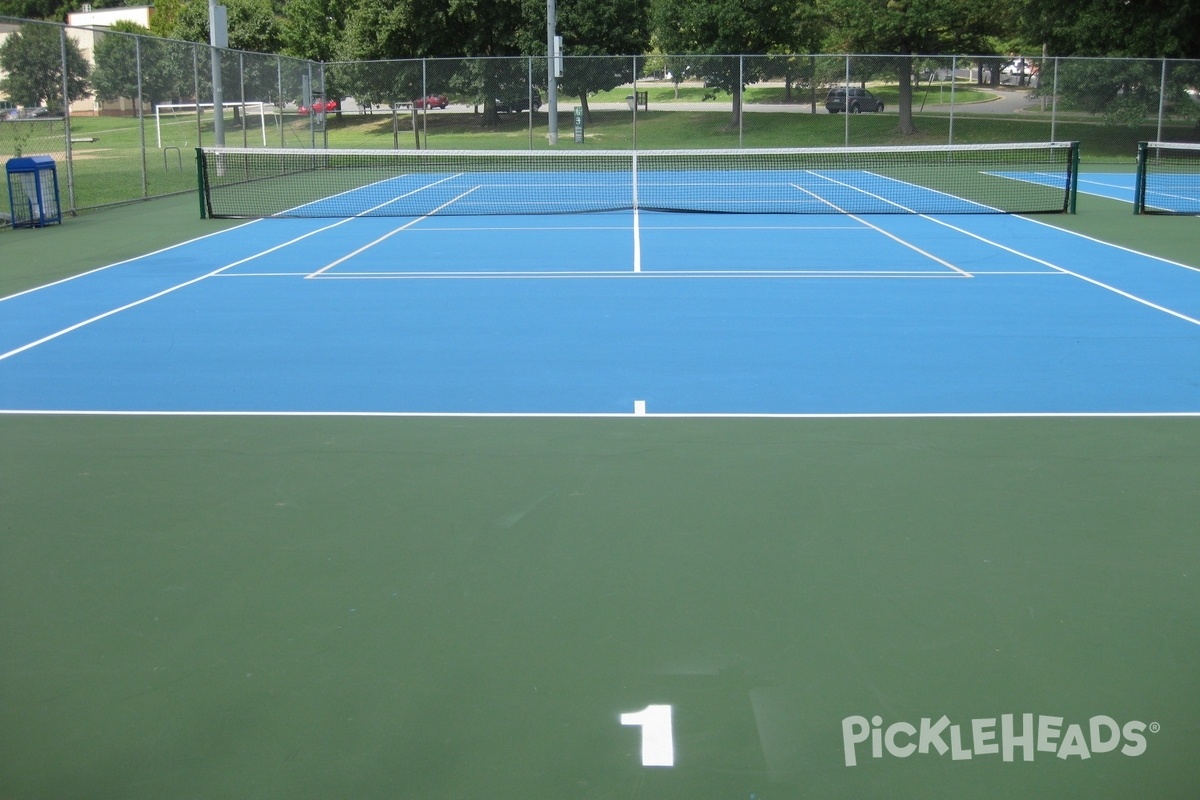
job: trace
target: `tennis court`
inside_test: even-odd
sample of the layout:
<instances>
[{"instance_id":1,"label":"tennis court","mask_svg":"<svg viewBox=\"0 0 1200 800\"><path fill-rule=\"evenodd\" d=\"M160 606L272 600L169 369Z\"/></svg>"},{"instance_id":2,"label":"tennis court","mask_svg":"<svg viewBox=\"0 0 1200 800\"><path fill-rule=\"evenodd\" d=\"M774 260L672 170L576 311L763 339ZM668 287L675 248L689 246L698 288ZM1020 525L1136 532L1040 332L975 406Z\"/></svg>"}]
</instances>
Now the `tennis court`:
<instances>
[{"instance_id":1,"label":"tennis court","mask_svg":"<svg viewBox=\"0 0 1200 800\"><path fill-rule=\"evenodd\" d=\"M1200 264L1179 257L1195 219L1136 217L1118 202L1088 197L1079 215L1124 221L1098 237L1059 215L977 213L982 200L964 185L958 155L951 174L913 190L916 176L805 167L806 180L768 164L745 172L684 170L695 208L661 212L659 169L568 167L553 180L408 169L399 186L360 163L341 163L323 192L356 210L323 208L306 181L273 202L299 214L245 222L195 221L184 240L0 298L0 429L5 453L0 691L5 709L0 794L13 797L299 797L544 798L1179 797L1197 783L1196 480L1200 475ZM971 167L983 185L1014 187L1004 201L1062 208L1074 199L1066 179L1037 180L1038 166ZM267 184L311 171L289 168L216 187L207 212L229 212ZM750 183L774 213L710 213ZM547 213L552 194L584 178L595 182L569 193L588 213ZM1173 247L1132 247L1139 224L1174 238ZM381 217L378 205L420 196L421 208ZM484 216L457 203L517 203ZM213 175L232 176L236 161L217 160Z\"/></svg>"}]
</instances>

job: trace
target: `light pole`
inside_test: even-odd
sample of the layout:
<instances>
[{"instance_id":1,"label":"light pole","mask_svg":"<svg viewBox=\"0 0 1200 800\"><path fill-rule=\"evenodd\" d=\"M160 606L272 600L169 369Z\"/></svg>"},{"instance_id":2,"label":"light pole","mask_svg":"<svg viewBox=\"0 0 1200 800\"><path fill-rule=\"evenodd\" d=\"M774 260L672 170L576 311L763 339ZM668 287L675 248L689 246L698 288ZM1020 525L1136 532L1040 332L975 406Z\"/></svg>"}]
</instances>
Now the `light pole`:
<instances>
[{"instance_id":1,"label":"light pole","mask_svg":"<svg viewBox=\"0 0 1200 800\"><path fill-rule=\"evenodd\" d=\"M555 0L547 0L547 72L548 138L549 144L553 146L557 145L558 139L557 112L557 78L561 76L561 40L556 34L556 9Z\"/></svg>"},{"instance_id":2,"label":"light pole","mask_svg":"<svg viewBox=\"0 0 1200 800\"><path fill-rule=\"evenodd\" d=\"M216 0L208 0L210 43L214 121L214 139L217 146L225 146L223 110L223 96L220 48L228 47L228 37L226 7L217 5Z\"/></svg>"}]
</instances>

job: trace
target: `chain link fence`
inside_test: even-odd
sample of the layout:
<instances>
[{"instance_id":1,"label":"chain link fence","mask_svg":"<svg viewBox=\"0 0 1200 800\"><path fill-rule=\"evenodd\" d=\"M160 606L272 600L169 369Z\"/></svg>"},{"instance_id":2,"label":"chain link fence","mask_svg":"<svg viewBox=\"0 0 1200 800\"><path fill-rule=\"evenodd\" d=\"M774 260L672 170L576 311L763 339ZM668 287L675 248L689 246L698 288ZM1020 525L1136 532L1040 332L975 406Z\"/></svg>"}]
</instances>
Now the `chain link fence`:
<instances>
[{"instance_id":1,"label":"chain link fence","mask_svg":"<svg viewBox=\"0 0 1200 800\"><path fill-rule=\"evenodd\" d=\"M545 57L424 59L321 63L275 55L220 49L216 76L209 45L0 17L0 67L0 115L0 161L19 155L51 155L60 166L64 209L73 211L193 190L195 185L194 148L200 145L297 148L472 149L584 148L607 149L785 147L1079 140L1084 160L1131 167L1140 140L1200 142L1200 60L1055 58L1042 56L698 55L566 56L554 85L557 114L551 119L548 67ZM221 94L221 114L214 113L214 76Z\"/></svg>"}]
</instances>

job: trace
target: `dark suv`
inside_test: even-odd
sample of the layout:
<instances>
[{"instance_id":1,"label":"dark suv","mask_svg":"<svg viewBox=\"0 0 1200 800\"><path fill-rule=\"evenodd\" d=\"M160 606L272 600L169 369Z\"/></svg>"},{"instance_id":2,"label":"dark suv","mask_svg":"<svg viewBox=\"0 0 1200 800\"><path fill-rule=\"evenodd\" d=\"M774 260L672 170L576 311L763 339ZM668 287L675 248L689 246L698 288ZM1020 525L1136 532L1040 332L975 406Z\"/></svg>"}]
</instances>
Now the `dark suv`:
<instances>
[{"instance_id":1,"label":"dark suv","mask_svg":"<svg viewBox=\"0 0 1200 800\"><path fill-rule=\"evenodd\" d=\"M825 101L825 105L829 113L838 113L847 110L851 113L868 112L882 112L885 104L866 89L838 87L830 90ZM849 105L847 109L847 91L849 95Z\"/></svg>"},{"instance_id":2,"label":"dark suv","mask_svg":"<svg viewBox=\"0 0 1200 800\"><path fill-rule=\"evenodd\" d=\"M530 94L523 93L496 98L495 102L497 112L508 113L524 112L530 109ZM532 107L534 111L540 109L542 102L540 92L536 89L532 90Z\"/></svg>"}]
</instances>

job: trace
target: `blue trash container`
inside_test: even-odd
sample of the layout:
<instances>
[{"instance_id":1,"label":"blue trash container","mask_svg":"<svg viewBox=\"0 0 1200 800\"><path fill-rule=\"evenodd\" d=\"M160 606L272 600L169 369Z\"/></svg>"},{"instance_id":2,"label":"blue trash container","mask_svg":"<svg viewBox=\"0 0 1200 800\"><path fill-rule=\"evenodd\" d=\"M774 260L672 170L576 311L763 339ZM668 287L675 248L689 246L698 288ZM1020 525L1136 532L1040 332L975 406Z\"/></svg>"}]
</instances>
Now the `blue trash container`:
<instances>
[{"instance_id":1,"label":"blue trash container","mask_svg":"<svg viewBox=\"0 0 1200 800\"><path fill-rule=\"evenodd\" d=\"M53 159L47 155L8 159L6 163L9 201L12 214L11 223L13 227L43 227L52 223L61 223L61 213L56 165Z\"/></svg>"}]
</instances>

